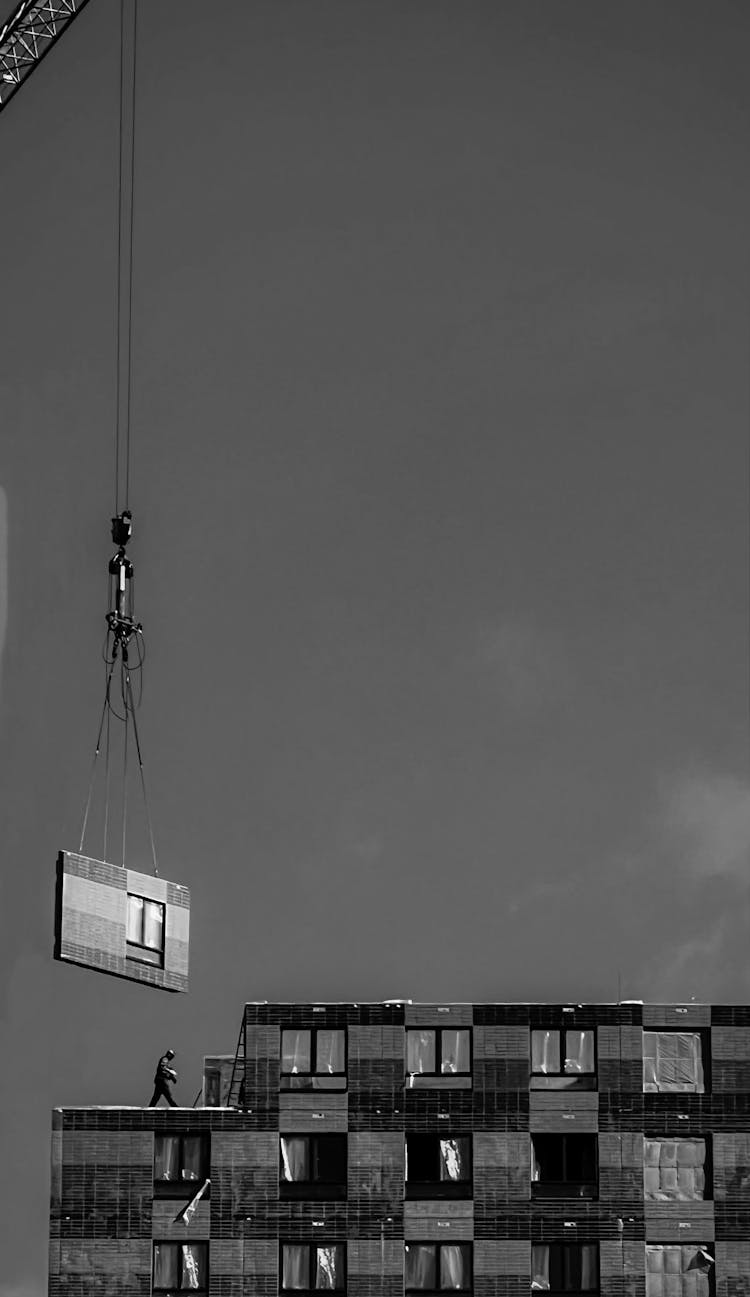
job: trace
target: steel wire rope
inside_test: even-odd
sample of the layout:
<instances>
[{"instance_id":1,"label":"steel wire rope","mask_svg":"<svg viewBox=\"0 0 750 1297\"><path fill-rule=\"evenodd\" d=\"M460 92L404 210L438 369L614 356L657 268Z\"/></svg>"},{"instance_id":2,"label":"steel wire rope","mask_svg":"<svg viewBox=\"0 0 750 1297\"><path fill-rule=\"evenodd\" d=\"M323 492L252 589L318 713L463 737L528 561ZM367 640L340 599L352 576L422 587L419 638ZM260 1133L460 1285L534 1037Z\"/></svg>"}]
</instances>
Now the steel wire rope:
<instances>
[{"instance_id":1,"label":"steel wire rope","mask_svg":"<svg viewBox=\"0 0 750 1297\"><path fill-rule=\"evenodd\" d=\"M134 705L133 707L132 685L127 666L124 667L127 683L127 689L130 699L130 713L132 717L134 738L135 740L140 776L148 829L155 877L159 877L154 836L152 823L146 789L145 776Z\"/></svg>"},{"instance_id":2,"label":"steel wire rope","mask_svg":"<svg viewBox=\"0 0 750 1297\"><path fill-rule=\"evenodd\" d=\"M128 738L128 714L126 709L125 716L125 722L123 753L123 788L122 811L122 867L126 869L126 833L127 811L127 760Z\"/></svg>"},{"instance_id":3,"label":"steel wire rope","mask_svg":"<svg viewBox=\"0 0 750 1297\"><path fill-rule=\"evenodd\" d=\"M101 715L92 765L80 839L79 852L83 852L83 846L90 808L97 763L100 752L102 732L109 702L109 692L111 679L115 664L114 659L111 664L105 687L105 697Z\"/></svg>"}]
</instances>

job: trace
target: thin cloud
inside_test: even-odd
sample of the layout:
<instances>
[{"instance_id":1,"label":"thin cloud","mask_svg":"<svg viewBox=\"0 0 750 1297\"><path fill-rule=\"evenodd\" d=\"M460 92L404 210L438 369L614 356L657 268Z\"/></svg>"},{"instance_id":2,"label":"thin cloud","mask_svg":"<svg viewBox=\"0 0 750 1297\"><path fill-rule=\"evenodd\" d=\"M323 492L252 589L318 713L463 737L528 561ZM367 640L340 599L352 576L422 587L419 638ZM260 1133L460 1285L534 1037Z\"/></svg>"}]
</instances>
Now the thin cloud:
<instances>
[{"instance_id":1,"label":"thin cloud","mask_svg":"<svg viewBox=\"0 0 750 1297\"><path fill-rule=\"evenodd\" d=\"M672 779L662 790L661 814L666 842L678 856L684 868L696 877L723 875L737 875L748 878L750 855L750 785L732 774L705 772L683 773Z\"/></svg>"}]
</instances>

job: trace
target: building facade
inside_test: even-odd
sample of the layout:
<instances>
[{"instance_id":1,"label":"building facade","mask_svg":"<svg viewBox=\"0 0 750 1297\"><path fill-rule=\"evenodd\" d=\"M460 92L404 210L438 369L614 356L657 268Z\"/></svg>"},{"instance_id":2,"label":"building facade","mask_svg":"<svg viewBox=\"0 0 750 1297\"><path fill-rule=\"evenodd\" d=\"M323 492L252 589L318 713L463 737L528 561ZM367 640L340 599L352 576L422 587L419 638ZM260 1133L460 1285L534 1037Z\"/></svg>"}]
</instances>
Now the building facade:
<instances>
[{"instance_id":1,"label":"building facade","mask_svg":"<svg viewBox=\"0 0 750 1297\"><path fill-rule=\"evenodd\" d=\"M208 1063L204 1099L197 1109L67 1108L53 1113L49 1297L196 1293L219 1297L262 1297L333 1290L354 1297L400 1297L404 1294L462 1292L481 1297L526 1297L535 1292L615 1297L750 1297L750 1007L686 1005L425 1004L390 1002L382 1004L246 1004L236 1064L222 1086L220 1060Z\"/></svg>"}]
</instances>

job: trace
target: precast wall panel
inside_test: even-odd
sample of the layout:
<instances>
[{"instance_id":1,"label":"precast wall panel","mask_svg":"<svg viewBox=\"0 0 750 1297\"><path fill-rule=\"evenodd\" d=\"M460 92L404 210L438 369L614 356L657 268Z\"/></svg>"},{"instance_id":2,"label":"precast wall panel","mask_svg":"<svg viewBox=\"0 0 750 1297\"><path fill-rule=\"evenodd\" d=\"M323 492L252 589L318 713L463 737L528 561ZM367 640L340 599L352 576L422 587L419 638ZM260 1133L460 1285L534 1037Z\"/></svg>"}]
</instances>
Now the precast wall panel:
<instances>
[{"instance_id":1,"label":"precast wall panel","mask_svg":"<svg viewBox=\"0 0 750 1297\"><path fill-rule=\"evenodd\" d=\"M183 992L188 990L190 892L183 885L70 852L59 852L57 864L54 955L57 959L168 991ZM143 962L128 953L128 895L163 906L164 920L159 962Z\"/></svg>"}]
</instances>

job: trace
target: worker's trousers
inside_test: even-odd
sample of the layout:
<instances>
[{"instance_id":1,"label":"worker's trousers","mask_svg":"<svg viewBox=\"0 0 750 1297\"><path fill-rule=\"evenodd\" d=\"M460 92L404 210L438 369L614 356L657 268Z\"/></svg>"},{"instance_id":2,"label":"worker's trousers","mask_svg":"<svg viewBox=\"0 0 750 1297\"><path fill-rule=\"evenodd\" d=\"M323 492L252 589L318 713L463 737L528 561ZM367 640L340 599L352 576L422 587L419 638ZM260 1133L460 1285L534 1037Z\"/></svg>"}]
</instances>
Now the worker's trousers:
<instances>
[{"instance_id":1,"label":"worker's trousers","mask_svg":"<svg viewBox=\"0 0 750 1297\"><path fill-rule=\"evenodd\" d=\"M170 1087L167 1083L156 1081L153 1095L148 1106L151 1107L157 1105L160 1097L164 1097L170 1106L178 1106L172 1095Z\"/></svg>"}]
</instances>

